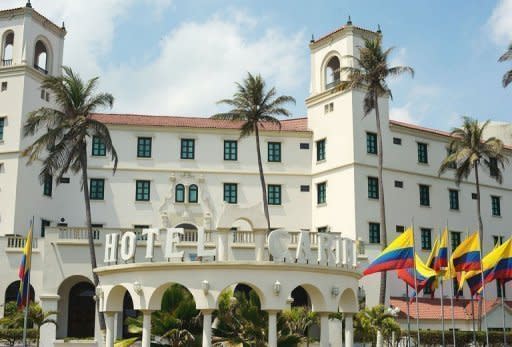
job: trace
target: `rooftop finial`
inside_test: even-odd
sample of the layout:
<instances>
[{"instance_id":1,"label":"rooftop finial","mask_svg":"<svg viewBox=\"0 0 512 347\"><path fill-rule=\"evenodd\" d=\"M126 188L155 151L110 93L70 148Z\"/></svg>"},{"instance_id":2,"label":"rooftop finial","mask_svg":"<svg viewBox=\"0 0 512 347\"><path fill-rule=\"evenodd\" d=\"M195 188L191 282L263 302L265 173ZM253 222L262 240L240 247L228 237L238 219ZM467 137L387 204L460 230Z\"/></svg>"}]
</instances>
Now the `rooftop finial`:
<instances>
[{"instance_id":1,"label":"rooftop finial","mask_svg":"<svg viewBox=\"0 0 512 347\"><path fill-rule=\"evenodd\" d=\"M379 23L378 26L377 32L378 34L382 34L382 31Z\"/></svg>"},{"instance_id":2,"label":"rooftop finial","mask_svg":"<svg viewBox=\"0 0 512 347\"><path fill-rule=\"evenodd\" d=\"M351 17L349 14L348 18L347 25L352 25Z\"/></svg>"},{"instance_id":3,"label":"rooftop finial","mask_svg":"<svg viewBox=\"0 0 512 347\"><path fill-rule=\"evenodd\" d=\"M314 36L312 33L310 43L314 43L315 41Z\"/></svg>"},{"instance_id":4,"label":"rooftop finial","mask_svg":"<svg viewBox=\"0 0 512 347\"><path fill-rule=\"evenodd\" d=\"M31 1L29 0L27 0L26 7L28 8L32 8Z\"/></svg>"},{"instance_id":5,"label":"rooftop finial","mask_svg":"<svg viewBox=\"0 0 512 347\"><path fill-rule=\"evenodd\" d=\"M62 23L62 27L61 28L65 30L66 29L65 26L65 22L63 21Z\"/></svg>"}]
</instances>

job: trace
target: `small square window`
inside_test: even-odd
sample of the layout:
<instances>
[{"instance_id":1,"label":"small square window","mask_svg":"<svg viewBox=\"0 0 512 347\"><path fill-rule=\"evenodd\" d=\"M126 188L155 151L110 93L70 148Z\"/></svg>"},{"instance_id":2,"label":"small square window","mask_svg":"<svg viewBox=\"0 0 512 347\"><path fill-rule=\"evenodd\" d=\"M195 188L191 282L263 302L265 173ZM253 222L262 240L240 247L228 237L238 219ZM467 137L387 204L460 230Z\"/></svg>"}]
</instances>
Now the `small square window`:
<instances>
[{"instance_id":1,"label":"small square window","mask_svg":"<svg viewBox=\"0 0 512 347\"><path fill-rule=\"evenodd\" d=\"M281 142L268 142L268 162L281 162Z\"/></svg>"},{"instance_id":2,"label":"small square window","mask_svg":"<svg viewBox=\"0 0 512 347\"><path fill-rule=\"evenodd\" d=\"M367 153L372 154L377 154L378 152L377 138L377 134L376 133L368 132L366 133L367 147Z\"/></svg>"},{"instance_id":3,"label":"small square window","mask_svg":"<svg viewBox=\"0 0 512 347\"><path fill-rule=\"evenodd\" d=\"M401 225L396 225L396 232L399 233L403 233L405 230L405 226Z\"/></svg>"},{"instance_id":4,"label":"small square window","mask_svg":"<svg viewBox=\"0 0 512 347\"><path fill-rule=\"evenodd\" d=\"M494 246L499 246L503 244L504 240L504 236L494 235L493 238L493 242Z\"/></svg>"},{"instance_id":5,"label":"small square window","mask_svg":"<svg viewBox=\"0 0 512 347\"><path fill-rule=\"evenodd\" d=\"M300 191L303 192L309 192L310 190L310 186L308 185L301 185L300 187Z\"/></svg>"},{"instance_id":6,"label":"small square window","mask_svg":"<svg viewBox=\"0 0 512 347\"><path fill-rule=\"evenodd\" d=\"M271 205L281 205L281 185L277 185L269 184L268 187L268 204Z\"/></svg>"},{"instance_id":7,"label":"small square window","mask_svg":"<svg viewBox=\"0 0 512 347\"><path fill-rule=\"evenodd\" d=\"M1 90L2 92L7 90L8 84L8 82L2 82L1 85Z\"/></svg>"},{"instance_id":8,"label":"small square window","mask_svg":"<svg viewBox=\"0 0 512 347\"><path fill-rule=\"evenodd\" d=\"M368 198L373 199L379 199L379 195L378 178L374 177L368 177Z\"/></svg>"},{"instance_id":9,"label":"small square window","mask_svg":"<svg viewBox=\"0 0 512 347\"><path fill-rule=\"evenodd\" d=\"M328 232L328 227L324 226L325 227L318 227L317 230L318 233L324 233Z\"/></svg>"},{"instance_id":10,"label":"small square window","mask_svg":"<svg viewBox=\"0 0 512 347\"><path fill-rule=\"evenodd\" d=\"M59 181L62 184L69 184L70 182L70 178L68 177L61 177Z\"/></svg>"},{"instance_id":11,"label":"small square window","mask_svg":"<svg viewBox=\"0 0 512 347\"><path fill-rule=\"evenodd\" d=\"M142 158L151 158L152 146L152 138L148 137L138 137L137 148L137 157Z\"/></svg>"},{"instance_id":12,"label":"small square window","mask_svg":"<svg viewBox=\"0 0 512 347\"><path fill-rule=\"evenodd\" d=\"M471 197L472 197L473 200L477 200L478 196L478 194L476 193L472 193Z\"/></svg>"},{"instance_id":13,"label":"small square window","mask_svg":"<svg viewBox=\"0 0 512 347\"><path fill-rule=\"evenodd\" d=\"M305 150L309 149L310 148L309 143L300 143L300 149Z\"/></svg>"},{"instance_id":14,"label":"small square window","mask_svg":"<svg viewBox=\"0 0 512 347\"><path fill-rule=\"evenodd\" d=\"M224 201L230 204L236 204L237 202L237 184L235 183L224 183Z\"/></svg>"},{"instance_id":15,"label":"small square window","mask_svg":"<svg viewBox=\"0 0 512 347\"><path fill-rule=\"evenodd\" d=\"M403 181L395 180L394 182L394 186L397 188L403 188Z\"/></svg>"},{"instance_id":16,"label":"small square window","mask_svg":"<svg viewBox=\"0 0 512 347\"><path fill-rule=\"evenodd\" d=\"M193 139L181 139L181 154L180 158L183 159L194 159L195 155L195 140Z\"/></svg>"},{"instance_id":17,"label":"small square window","mask_svg":"<svg viewBox=\"0 0 512 347\"><path fill-rule=\"evenodd\" d=\"M236 161L237 159L238 146L238 142L235 140L225 140L224 143L224 160L229 161Z\"/></svg>"},{"instance_id":18,"label":"small square window","mask_svg":"<svg viewBox=\"0 0 512 347\"><path fill-rule=\"evenodd\" d=\"M401 145L402 143L402 139L397 137L394 137L393 140L393 144L397 145Z\"/></svg>"},{"instance_id":19,"label":"small square window","mask_svg":"<svg viewBox=\"0 0 512 347\"><path fill-rule=\"evenodd\" d=\"M369 243L375 244L379 244L380 242L380 224L378 223L369 222Z\"/></svg>"},{"instance_id":20,"label":"small square window","mask_svg":"<svg viewBox=\"0 0 512 347\"><path fill-rule=\"evenodd\" d=\"M317 184L317 204L322 204L326 203L326 182L322 182L322 183Z\"/></svg>"},{"instance_id":21,"label":"small square window","mask_svg":"<svg viewBox=\"0 0 512 347\"><path fill-rule=\"evenodd\" d=\"M150 201L150 181L148 180L137 180L136 183L136 201Z\"/></svg>"},{"instance_id":22,"label":"small square window","mask_svg":"<svg viewBox=\"0 0 512 347\"><path fill-rule=\"evenodd\" d=\"M104 190L105 180L103 179L99 179L91 178L90 181L90 189L89 193L91 201L92 200L104 200Z\"/></svg>"}]
</instances>

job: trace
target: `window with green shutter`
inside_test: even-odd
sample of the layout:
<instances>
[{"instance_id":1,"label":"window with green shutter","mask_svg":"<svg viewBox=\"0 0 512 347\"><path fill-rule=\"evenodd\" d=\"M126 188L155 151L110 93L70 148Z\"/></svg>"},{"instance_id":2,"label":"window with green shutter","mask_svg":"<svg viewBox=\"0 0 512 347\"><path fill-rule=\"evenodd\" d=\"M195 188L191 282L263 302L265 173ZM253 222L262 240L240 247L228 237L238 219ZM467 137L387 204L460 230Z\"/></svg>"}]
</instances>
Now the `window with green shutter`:
<instances>
[{"instance_id":1,"label":"window with green shutter","mask_svg":"<svg viewBox=\"0 0 512 347\"><path fill-rule=\"evenodd\" d=\"M369 243L375 244L379 244L380 242L380 224L378 223L370 222L369 225Z\"/></svg>"},{"instance_id":2,"label":"window with green shutter","mask_svg":"<svg viewBox=\"0 0 512 347\"><path fill-rule=\"evenodd\" d=\"M53 177L50 175L46 175L44 180L43 187L43 195L46 196L50 197L52 196L53 184Z\"/></svg>"},{"instance_id":3,"label":"window with green shutter","mask_svg":"<svg viewBox=\"0 0 512 347\"><path fill-rule=\"evenodd\" d=\"M236 161L237 159L237 141L233 140L225 140L224 143L224 160L229 161Z\"/></svg>"},{"instance_id":4,"label":"window with green shutter","mask_svg":"<svg viewBox=\"0 0 512 347\"><path fill-rule=\"evenodd\" d=\"M268 184L268 204L271 205L281 205L281 185Z\"/></svg>"},{"instance_id":5,"label":"window with green shutter","mask_svg":"<svg viewBox=\"0 0 512 347\"><path fill-rule=\"evenodd\" d=\"M189 186L188 198L188 202L191 203L197 203L198 201L198 186L194 184L193 184Z\"/></svg>"},{"instance_id":6,"label":"window with green shutter","mask_svg":"<svg viewBox=\"0 0 512 347\"><path fill-rule=\"evenodd\" d=\"M316 142L316 149L317 161L321 161L326 159L326 143L325 139L323 139Z\"/></svg>"},{"instance_id":7,"label":"window with green shutter","mask_svg":"<svg viewBox=\"0 0 512 347\"><path fill-rule=\"evenodd\" d=\"M185 202L185 186L182 184L177 184L175 188L175 202L181 203Z\"/></svg>"},{"instance_id":8,"label":"window with green shutter","mask_svg":"<svg viewBox=\"0 0 512 347\"><path fill-rule=\"evenodd\" d=\"M492 210L492 215L495 216L501 216L501 207L500 200L501 200L499 196L491 196Z\"/></svg>"},{"instance_id":9,"label":"window with green shutter","mask_svg":"<svg viewBox=\"0 0 512 347\"><path fill-rule=\"evenodd\" d=\"M224 183L224 201L231 204L236 204L237 202L237 184L235 183Z\"/></svg>"},{"instance_id":10,"label":"window with green shutter","mask_svg":"<svg viewBox=\"0 0 512 347\"><path fill-rule=\"evenodd\" d=\"M454 163L453 161L448 164L448 169L456 169L457 166L455 161ZM452 152L449 147L445 150L447 150L447 157L453 154L453 150Z\"/></svg>"},{"instance_id":11,"label":"window with green shutter","mask_svg":"<svg viewBox=\"0 0 512 347\"><path fill-rule=\"evenodd\" d=\"M6 118L0 118L0 141L2 141L4 136L5 119Z\"/></svg>"},{"instance_id":12,"label":"window with green shutter","mask_svg":"<svg viewBox=\"0 0 512 347\"><path fill-rule=\"evenodd\" d=\"M428 145L425 143L418 142L417 144L418 158L418 162L421 163L428 163Z\"/></svg>"},{"instance_id":13,"label":"window with green shutter","mask_svg":"<svg viewBox=\"0 0 512 347\"><path fill-rule=\"evenodd\" d=\"M366 133L367 147L367 153L372 154L377 154L378 152L377 138L377 134L376 133L368 132Z\"/></svg>"},{"instance_id":14,"label":"window with green shutter","mask_svg":"<svg viewBox=\"0 0 512 347\"><path fill-rule=\"evenodd\" d=\"M317 184L317 204L322 204L326 203L326 182L322 182Z\"/></svg>"},{"instance_id":15,"label":"window with green shutter","mask_svg":"<svg viewBox=\"0 0 512 347\"><path fill-rule=\"evenodd\" d=\"M149 201L150 199L150 181L148 180L137 180L136 183L136 201Z\"/></svg>"},{"instance_id":16,"label":"window with green shutter","mask_svg":"<svg viewBox=\"0 0 512 347\"><path fill-rule=\"evenodd\" d=\"M268 142L268 161L271 162L281 162L281 143L279 142Z\"/></svg>"},{"instance_id":17,"label":"window with green shutter","mask_svg":"<svg viewBox=\"0 0 512 347\"><path fill-rule=\"evenodd\" d=\"M432 233L431 229L427 228L421 228L421 246L423 250L431 250L432 246Z\"/></svg>"},{"instance_id":18,"label":"window with green shutter","mask_svg":"<svg viewBox=\"0 0 512 347\"><path fill-rule=\"evenodd\" d=\"M92 200L104 200L104 188L105 180L103 179L97 179L94 178L90 179L90 192L89 192L91 201Z\"/></svg>"},{"instance_id":19,"label":"window with green shutter","mask_svg":"<svg viewBox=\"0 0 512 347\"><path fill-rule=\"evenodd\" d=\"M101 138L97 136L93 136L92 141L92 156L106 156L106 148L104 143L101 139Z\"/></svg>"},{"instance_id":20,"label":"window with green shutter","mask_svg":"<svg viewBox=\"0 0 512 347\"><path fill-rule=\"evenodd\" d=\"M499 166L498 168L498 162L496 158L489 158L489 162L490 174L491 177L497 177L498 175Z\"/></svg>"},{"instance_id":21,"label":"window with green shutter","mask_svg":"<svg viewBox=\"0 0 512 347\"><path fill-rule=\"evenodd\" d=\"M195 140L193 139L181 139L181 154L180 158L183 159L194 159L195 155Z\"/></svg>"},{"instance_id":22,"label":"window with green shutter","mask_svg":"<svg viewBox=\"0 0 512 347\"><path fill-rule=\"evenodd\" d=\"M459 192L458 190L450 189L449 192L449 197L450 209L453 210L459 210Z\"/></svg>"},{"instance_id":23,"label":"window with green shutter","mask_svg":"<svg viewBox=\"0 0 512 347\"><path fill-rule=\"evenodd\" d=\"M460 245L461 241L461 232L455 231L451 231L450 234L452 251L454 250Z\"/></svg>"},{"instance_id":24,"label":"window with green shutter","mask_svg":"<svg viewBox=\"0 0 512 347\"><path fill-rule=\"evenodd\" d=\"M429 192L430 186L426 185L419 185L420 205L423 206L430 206L430 196Z\"/></svg>"},{"instance_id":25,"label":"window with green shutter","mask_svg":"<svg viewBox=\"0 0 512 347\"><path fill-rule=\"evenodd\" d=\"M148 137L138 137L137 146L137 157L142 158L150 158L152 153L152 138Z\"/></svg>"},{"instance_id":26,"label":"window with green shutter","mask_svg":"<svg viewBox=\"0 0 512 347\"><path fill-rule=\"evenodd\" d=\"M378 178L374 177L368 177L368 198L373 199L379 199L379 193L378 182Z\"/></svg>"}]
</instances>

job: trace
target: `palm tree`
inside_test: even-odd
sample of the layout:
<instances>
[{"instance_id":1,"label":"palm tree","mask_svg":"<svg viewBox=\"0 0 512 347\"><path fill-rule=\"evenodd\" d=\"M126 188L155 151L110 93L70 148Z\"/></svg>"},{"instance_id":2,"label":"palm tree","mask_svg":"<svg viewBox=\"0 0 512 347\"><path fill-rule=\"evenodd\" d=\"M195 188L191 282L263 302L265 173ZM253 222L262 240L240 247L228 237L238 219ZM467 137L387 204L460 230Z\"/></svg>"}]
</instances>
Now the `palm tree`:
<instances>
[{"instance_id":1,"label":"palm tree","mask_svg":"<svg viewBox=\"0 0 512 347\"><path fill-rule=\"evenodd\" d=\"M378 305L372 308L366 308L358 313L356 316L356 325L359 331L359 335L361 335L366 342L372 342L376 340L376 346L383 346L385 337L388 341L391 337L393 332L398 333L400 332L400 328L393 313L389 312L383 305Z\"/></svg>"},{"instance_id":2,"label":"palm tree","mask_svg":"<svg viewBox=\"0 0 512 347\"><path fill-rule=\"evenodd\" d=\"M483 134L490 121L481 124L475 119L467 117L463 117L463 125L459 128L454 128L451 133L451 140L448 146L448 154L441 164L439 170L439 176L450 168L455 169L454 174L457 185L474 171L476 187L477 212L479 227L479 233L480 245L483 246L483 239L484 229L481 214L481 202L480 185L479 166L489 171L491 177L501 184L503 179L503 175L502 170L508 161L504 148L503 142L499 139L492 137L485 139ZM478 309L479 325L481 325L482 304L480 299Z\"/></svg>"},{"instance_id":3,"label":"palm tree","mask_svg":"<svg viewBox=\"0 0 512 347\"><path fill-rule=\"evenodd\" d=\"M23 129L25 137L30 136L40 136L21 153L28 158L28 164L41 160L42 166L39 177L42 184L48 177L54 177L57 185L61 179L70 169L73 174L81 174L81 183L85 204L86 221L88 230L88 241L92 271L95 287L100 282L94 270L97 266L91 222L91 214L87 167L87 142L89 137L97 136L104 145L114 163L113 172L117 169L118 157L110 136L109 130L106 125L92 118L91 114L97 109L103 107L112 107L115 98L109 93L95 93L98 82L98 77L85 82L69 67L63 67L63 76L49 76L41 83L41 88L50 90L54 96L58 109L43 107L29 113ZM100 314L99 319L101 330L105 329L104 317Z\"/></svg>"},{"instance_id":4,"label":"palm tree","mask_svg":"<svg viewBox=\"0 0 512 347\"><path fill-rule=\"evenodd\" d=\"M386 78L400 75L404 73L409 73L414 77L414 70L408 66L397 66L389 67L388 58L394 48L383 49L381 43L381 37L378 36L374 39L366 39L363 47L359 47L359 58L351 55L343 57L351 59L355 62L355 66L345 66L340 68L340 72L347 75L346 80L340 82L337 90L359 89L365 91L363 108L365 117L374 110L376 123L378 144L378 172L380 219L382 247L384 249L387 245L387 235L384 192L383 175L383 155L382 134L380 114L378 102L378 98L389 96L392 98L392 94L387 84ZM379 298L379 303L384 305L386 293L386 273L382 271Z\"/></svg>"},{"instance_id":5,"label":"palm tree","mask_svg":"<svg viewBox=\"0 0 512 347\"><path fill-rule=\"evenodd\" d=\"M236 91L232 99L224 99L217 102L232 107L230 111L223 113L216 114L212 118L217 119L228 120L242 123L240 130L240 139L255 133L257 155L264 210L267 221L267 225L270 232L270 220L268 206L267 193L262 163L260 147L260 128L264 129L266 124L277 125L280 129L281 123L275 116L291 116L291 112L284 107L288 103L295 103L295 99L290 96L276 96L277 92L274 87L267 91L265 82L260 75L253 76L250 72L247 77L242 83L236 83Z\"/></svg>"},{"instance_id":6,"label":"palm tree","mask_svg":"<svg viewBox=\"0 0 512 347\"><path fill-rule=\"evenodd\" d=\"M498 61L501 62L512 60L512 42L509 46L507 51L500 57ZM504 75L502 81L503 87L507 87L512 81L512 70L508 70Z\"/></svg>"}]
</instances>

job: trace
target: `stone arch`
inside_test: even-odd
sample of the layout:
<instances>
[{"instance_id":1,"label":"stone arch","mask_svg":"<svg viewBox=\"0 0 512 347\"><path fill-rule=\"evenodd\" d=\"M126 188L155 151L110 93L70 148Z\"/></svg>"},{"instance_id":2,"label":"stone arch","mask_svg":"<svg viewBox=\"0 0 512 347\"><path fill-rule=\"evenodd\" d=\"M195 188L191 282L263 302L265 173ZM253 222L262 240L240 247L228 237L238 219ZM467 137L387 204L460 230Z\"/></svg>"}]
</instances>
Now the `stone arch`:
<instances>
[{"instance_id":1,"label":"stone arch","mask_svg":"<svg viewBox=\"0 0 512 347\"><path fill-rule=\"evenodd\" d=\"M319 312L329 311L327 307L326 300L323 293L319 288L314 285L306 283L297 285L294 289L300 286L306 291L309 297L312 311ZM291 297L291 290L290 295Z\"/></svg>"},{"instance_id":2,"label":"stone arch","mask_svg":"<svg viewBox=\"0 0 512 347\"><path fill-rule=\"evenodd\" d=\"M129 292L130 291L125 291L125 293L123 297L123 308L121 312L121 316L122 332L121 331L122 338L129 338L134 336L128 332L128 325L126 322L126 318L130 317L134 318L137 317L138 313L134 308L133 300Z\"/></svg>"},{"instance_id":3,"label":"stone arch","mask_svg":"<svg viewBox=\"0 0 512 347\"><path fill-rule=\"evenodd\" d=\"M142 298L145 293L137 294L134 289L132 284L120 283L106 289L104 293L103 304L102 310L108 312L121 312L123 308L125 293L129 292L133 302L134 309L144 309L144 303Z\"/></svg>"},{"instance_id":4,"label":"stone arch","mask_svg":"<svg viewBox=\"0 0 512 347\"><path fill-rule=\"evenodd\" d=\"M95 288L93 284L84 280L73 285L70 289L68 298L67 327L67 336L81 338L90 337L94 337L95 319Z\"/></svg>"},{"instance_id":5,"label":"stone arch","mask_svg":"<svg viewBox=\"0 0 512 347\"><path fill-rule=\"evenodd\" d=\"M220 216L217 226L218 229L230 229L234 223L239 220L243 220L250 224L252 230L266 230L267 226L266 219L263 213L263 208L261 203L250 207L240 207L236 205L230 204L224 204L224 208Z\"/></svg>"},{"instance_id":6,"label":"stone arch","mask_svg":"<svg viewBox=\"0 0 512 347\"><path fill-rule=\"evenodd\" d=\"M167 282L163 284L152 290L149 296L148 305L149 310L161 310L162 299L165 291L173 285L178 285L186 289L192 296L194 300L196 305L196 309L207 307L209 299L204 295L202 288L192 288L179 282Z\"/></svg>"},{"instance_id":7,"label":"stone arch","mask_svg":"<svg viewBox=\"0 0 512 347\"><path fill-rule=\"evenodd\" d=\"M15 34L13 30L6 30L2 36L1 47L1 62L2 64L0 66L7 66L12 65L14 52L14 42Z\"/></svg>"},{"instance_id":8,"label":"stone arch","mask_svg":"<svg viewBox=\"0 0 512 347\"><path fill-rule=\"evenodd\" d=\"M57 292L60 298L58 302L58 310L59 314L57 316L57 337L61 338L68 337L69 329L68 330L70 312L72 308L70 306L70 294L72 287L80 283L88 283L93 289L94 287L92 281L88 277L81 275L73 275L66 278L62 281L58 287ZM94 311L94 306L92 308ZM94 319L93 322L94 325Z\"/></svg>"},{"instance_id":9,"label":"stone arch","mask_svg":"<svg viewBox=\"0 0 512 347\"><path fill-rule=\"evenodd\" d=\"M220 293L222 293L229 290L233 292L234 294L235 289L238 285L242 285L249 288L256 293L259 299L260 303L260 307L262 308L266 307L267 298L266 297L263 291L256 285L247 281L242 281L240 282L232 283L221 290L214 307L218 307L219 302L218 301L220 297Z\"/></svg>"},{"instance_id":10,"label":"stone arch","mask_svg":"<svg viewBox=\"0 0 512 347\"><path fill-rule=\"evenodd\" d=\"M41 72L45 74L51 73L51 69L53 62L53 53L51 45L49 41L46 37L42 36L38 36L35 41L34 46L34 57L33 64L34 68Z\"/></svg>"},{"instance_id":11,"label":"stone arch","mask_svg":"<svg viewBox=\"0 0 512 347\"><path fill-rule=\"evenodd\" d=\"M338 70L337 74L335 70L341 68L341 57L337 51L330 51L324 58L321 67L321 77L322 87L326 90L337 84L340 80L341 73Z\"/></svg>"},{"instance_id":12,"label":"stone arch","mask_svg":"<svg viewBox=\"0 0 512 347\"><path fill-rule=\"evenodd\" d=\"M351 288L346 288L340 296L339 303L339 307L342 312L351 313L355 313L359 311L358 302L357 296Z\"/></svg>"},{"instance_id":13,"label":"stone arch","mask_svg":"<svg viewBox=\"0 0 512 347\"><path fill-rule=\"evenodd\" d=\"M5 304L8 302L16 302L19 290L20 282L19 280L10 283L7 287L4 294L4 311L5 309ZM34 302L35 296L35 291L32 285L30 285L30 294L29 294L31 302Z\"/></svg>"},{"instance_id":14,"label":"stone arch","mask_svg":"<svg viewBox=\"0 0 512 347\"><path fill-rule=\"evenodd\" d=\"M291 307L307 307L311 308L311 300L308 293L307 292L302 286L298 286L294 288L290 294L290 296L293 300L291 304Z\"/></svg>"}]
</instances>

